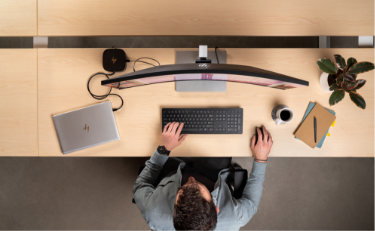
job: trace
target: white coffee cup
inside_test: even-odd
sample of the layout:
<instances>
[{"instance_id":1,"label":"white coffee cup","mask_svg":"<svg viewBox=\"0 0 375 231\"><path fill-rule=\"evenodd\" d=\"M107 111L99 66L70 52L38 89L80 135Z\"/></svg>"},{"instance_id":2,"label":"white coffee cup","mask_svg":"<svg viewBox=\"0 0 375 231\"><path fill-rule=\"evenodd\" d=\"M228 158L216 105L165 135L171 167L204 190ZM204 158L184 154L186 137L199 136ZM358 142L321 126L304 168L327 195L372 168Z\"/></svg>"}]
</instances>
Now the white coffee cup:
<instances>
[{"instance_id":1,"label":"white coffee cup","mask_svg":"<svg viewBox=\"0 0 375 231\"><path fill-rule=\"evenodd\" d=\"M274 121L275 121L276 125L279 125L288 123L292 121L294 117L294 113L293 112L290 108L285 105L278 105L273 109L271 114Z\"/></svg>"}]
</instances>

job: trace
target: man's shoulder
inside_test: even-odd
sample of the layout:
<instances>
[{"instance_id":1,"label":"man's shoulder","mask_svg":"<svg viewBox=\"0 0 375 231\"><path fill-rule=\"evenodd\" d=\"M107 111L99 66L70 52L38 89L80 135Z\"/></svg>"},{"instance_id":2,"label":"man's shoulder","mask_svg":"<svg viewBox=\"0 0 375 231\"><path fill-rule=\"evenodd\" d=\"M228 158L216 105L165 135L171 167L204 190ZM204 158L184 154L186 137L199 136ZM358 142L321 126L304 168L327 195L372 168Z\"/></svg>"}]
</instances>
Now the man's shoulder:
<instances>
[{"instance_id":1,"label":"man's shoulder","mask_svg":"<svg viewBox=\"0 0 375 231\"><path fill-rule=\"evenodd\" d=\"M152 210L146 210L144 216L144 218L145 220L152 230L174 230L173 222L173 218L171 213L166 213L158 211Z\"/></svg>"},{"instance_id":2,"label":"man's shoulder","mask_svg":"<svg viewBox=\"0 0 375 231\"><path fill-rule=\"evenodd\" d=\"M238 222L244 219L244 214L245 216L243 209L242 204L233 197L231 192L228 186L222 178L220 186L215 193L211 193L214 199L215 204L219 207L220 211L218 215L218 221L219 221L225 224Z\"/></svg>"},{"instance_id":3,"label":"man's shoulder","mask_svg":"<svg viewBox=\"0 0 375 231\"><path fill-rule=\"evenodd\" d=\"M162 182L158 185L153 193L149 198L146 210L144 212L143 216L146 221L152 230L174 230L172 212L173 212L174 202L176 195L178 186L175 185L175 182L171 181L167 182Z\"/></svg>"},{"instance_id":4,"label":"man's shoulder","mask_svg":"<svg viewBox=\"0 0 375 231\"><path fill-rule=\"evenodd\" d=\"M177 190L179 186L179 182L177 182L171 178L166 178L161 181L152 194L149 198L147 204L147 206L145 212L146 212L151 216L157 216L166 217L165 213L166 214L172 215L175 199L177 194Z\"/></svg>"}]
</instances>

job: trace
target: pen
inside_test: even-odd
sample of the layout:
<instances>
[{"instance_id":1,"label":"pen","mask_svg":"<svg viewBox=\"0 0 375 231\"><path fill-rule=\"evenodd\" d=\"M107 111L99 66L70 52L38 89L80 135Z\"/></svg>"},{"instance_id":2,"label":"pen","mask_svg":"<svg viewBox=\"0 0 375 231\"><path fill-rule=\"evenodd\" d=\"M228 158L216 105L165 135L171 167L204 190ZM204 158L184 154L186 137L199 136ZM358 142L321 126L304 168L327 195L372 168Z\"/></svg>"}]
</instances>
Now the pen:
<instances>
[{"instance_id":1,"label":"pen","mask_svg":"<svg viewBox=\"0 0 375 231\"><path fill-rule=\"evenodd\" d=\"M316 117L314 117L314 136L315 144L317 141L317 124Z\"/></svg>"}]
</instances>

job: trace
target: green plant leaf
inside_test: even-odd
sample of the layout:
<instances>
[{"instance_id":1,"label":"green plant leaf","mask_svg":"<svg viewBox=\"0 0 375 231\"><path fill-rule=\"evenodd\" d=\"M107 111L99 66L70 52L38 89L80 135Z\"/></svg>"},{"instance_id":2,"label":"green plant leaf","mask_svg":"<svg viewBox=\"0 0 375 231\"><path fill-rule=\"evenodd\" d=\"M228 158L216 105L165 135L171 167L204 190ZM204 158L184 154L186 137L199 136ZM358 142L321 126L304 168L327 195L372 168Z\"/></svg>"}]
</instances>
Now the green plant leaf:
<instances>
[{"instance_id":1,"label":"green plant leaf","mask_svg":"<svg viewBox=\"0 0 375 231\"><path fill-rule=\"evenodd\" d=\"M344 69L346 65L345 59L340 55L336 54L337 55L334 55L336 63L339 68Z\"/></svg>"},{"instance_id":2,"label":"green plant leaf","mask_svg":"<svg viewBox=\"0 0 375 231\"><path fill-rule=\"evenodd\" d=\"M341 85L344 81L344 79L342 75L340 78L339 76L336 80L337 85L340 87L341 87Z\"/></svg>"},{"instance_id":3,"label":"green plant leaf","mask_svg":"<svg viewBox=\"0 0 375 231\"><path fill-rule=\"evenodd\" d=\"M357 76L358 75L354 74L347 73L343 75L345 81L346 80L351 81L355 81Z\"/></svg>"},{"instance_id":4,"label":"green plant leaf","mask_svg":"<svg viewBox=\"0 0 375 231\"><path fill-rule=\"evenodd\" d=\"M337 76L339 76L344 73L343 72L341 69L338 69L336 75Z\"/></svg>"},{"instance_id":5,"label":"green plant leaf","mask_svg":"<svg viewBox=\"0 0 375 231\"><path fill-rule=\"evenodd\" d=\"M335 90L331 95L329 99L329 103L331 106L334 105L339 102L343 99L345 95L345 91L341 90Z\"/></svg>"},{"instance_id":6,"label":"green plant leaf","mask_svg":"<svg viewBox=\"0 0 375 231\"><path fill-rule=\"evenodd\" d=\"M366 82L366 80L362 79L356 81L356 87L352 90L357 90L364 86Z\"/></svg>"},{"instance_id":7,"label":"green plant leaf","mask_svg":"<svg viewBox=\"0 0 375 231\"><path fill-rule=\"evenodd\" d=\"M354 82L346 81L348 82L344 82L343 85L343 89L348 92L352 90L357 86L357 82L353 81Z\"/></svg>"},{"instance_id":8,"label":"green plant leaf","mask_svg":"<svg viewBox=\"0 0 375 231\"><path fill-rule=\"evenodd\" d=\"M349 70L349 73L352 74L358 74L366 72L374 69L374 64L370 62L361 62L357 63L353 65L352 66Z\"/></svg>"},{"instance_id":9,"label":"green plant leaf","mask_svg":"<svg viewBox=\"0 0 375 231\"><path fill-rule=\"evenodd\" d=\"M348 90L352 90L353 89L357 86L358 83L355 81L351 82L349 82L348 86Z\"/></svg>"},{"instance_id":10,"label":"green plant leaf","mask_svg":"<svg viewBox=\"0 0 375 231\"><path fill-rule=\"evenodd\" d=\"M332 91L337 89L338 87L339 86L335 83L333 85L332 83L332 87L331 85L329 89L330 90Z\"/></svg>"},{"instance_id":11,"label":"green plant leaf","mask_svg":"<svg viewBox=\"0 0 375 231\"><path fill-rule=\"evenodd\" d=\"M344 82L342 85L342 89L346 91L347 91L349 82Z\"/></svg>"},{"instance_id":12,"label":"green plant leaf","mask_svg":"<svg viewBox=\"0 0 375 231\"><path fill-rule=\"evenodd\" d=\"M354 91L351 91L349 94L352 101L359 107L363 109L367 108L366 107L366 103L364 99L361 95Z\"/></svg>"},{"instance_id":13,"label":"green plant leaf","mask_svg":"<svg viewBox=\"0 0 375 231\"><path fill-rule=\"evenodd\" d=\"M347 61L347 65L344 71L346 72L351 66L358 62L357 61L356 59L351 57L351 59L350 57Z\"/></svg>"},{"instance_id":14,"label":"green plant leaf","mask_svg":"<svg viewBox=\"0 0 375 231\"><path fill-rule=\"evenodd\" d=\"M317 62L317 64L322 71L330 74L336 74L337 72L337 68L335 64L329 59L323 58L325 59L319 59Z\"/></svg>"}]
</instances>

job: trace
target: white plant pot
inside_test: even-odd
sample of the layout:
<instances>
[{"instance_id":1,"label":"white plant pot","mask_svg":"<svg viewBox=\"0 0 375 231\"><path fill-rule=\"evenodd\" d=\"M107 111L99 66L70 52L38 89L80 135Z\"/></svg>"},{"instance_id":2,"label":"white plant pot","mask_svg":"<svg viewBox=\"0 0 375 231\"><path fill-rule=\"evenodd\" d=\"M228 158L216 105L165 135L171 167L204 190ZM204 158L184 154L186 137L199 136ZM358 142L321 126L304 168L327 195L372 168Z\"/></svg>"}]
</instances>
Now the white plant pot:
<instances>
[{"instance_id":1,"label":"white plant pot","mask_svg":"<svg viewBox=\"0 0 375 231\"><path fill-rule=\"evenodd\" d=\"M326 92L331 93L334 91L329 90L328 79L329 74L324 72L323 72L321 76L320 77L320 84L321 88Z\"/></svg>"}]
</instances>

